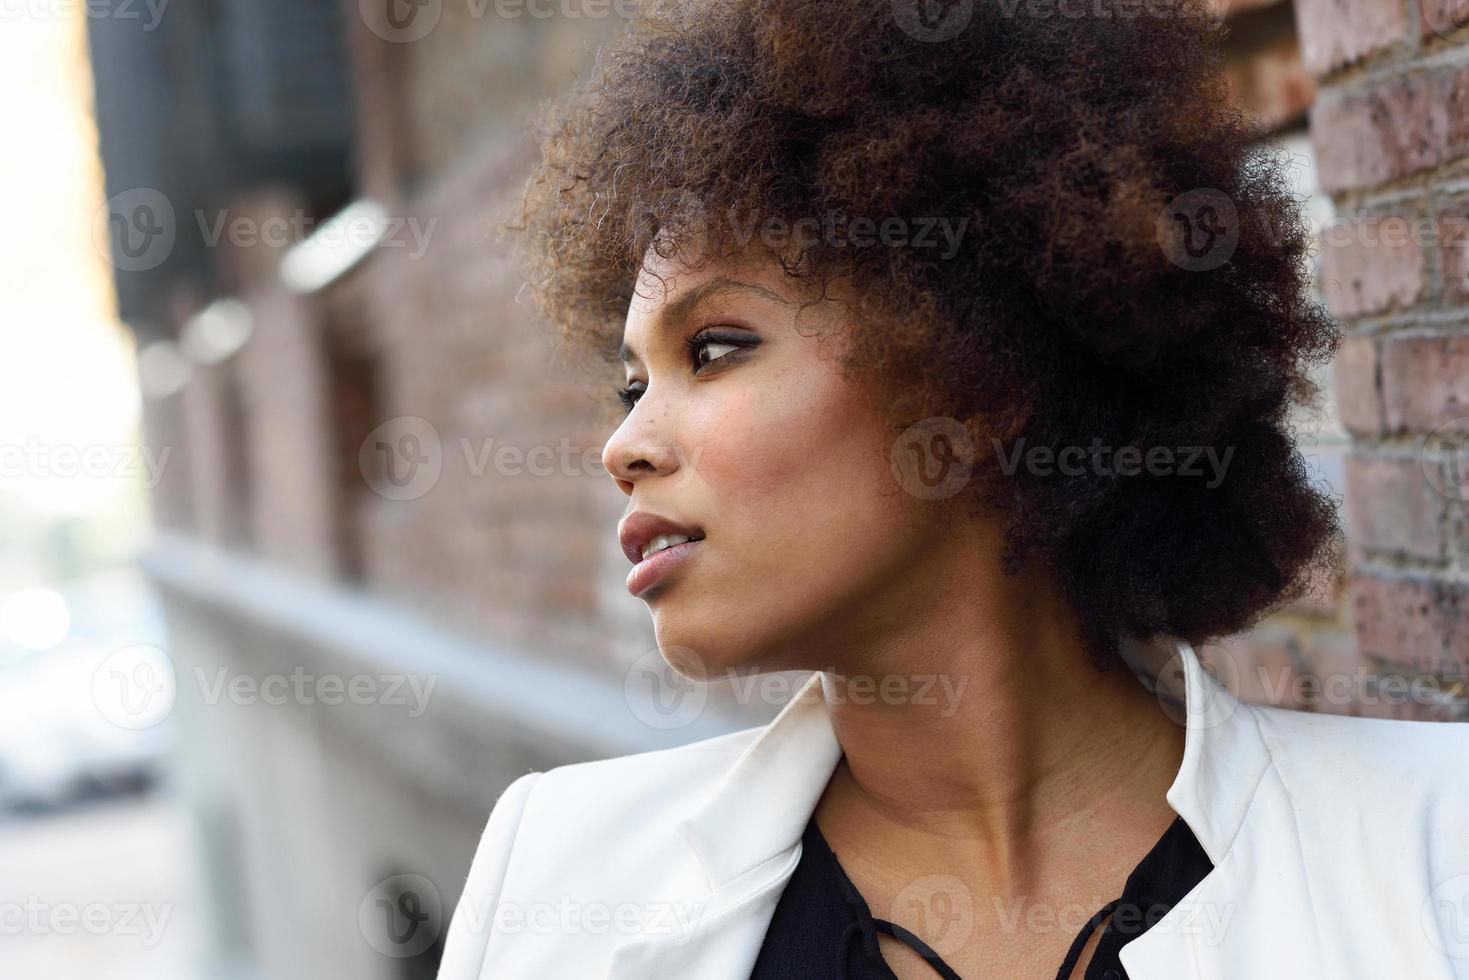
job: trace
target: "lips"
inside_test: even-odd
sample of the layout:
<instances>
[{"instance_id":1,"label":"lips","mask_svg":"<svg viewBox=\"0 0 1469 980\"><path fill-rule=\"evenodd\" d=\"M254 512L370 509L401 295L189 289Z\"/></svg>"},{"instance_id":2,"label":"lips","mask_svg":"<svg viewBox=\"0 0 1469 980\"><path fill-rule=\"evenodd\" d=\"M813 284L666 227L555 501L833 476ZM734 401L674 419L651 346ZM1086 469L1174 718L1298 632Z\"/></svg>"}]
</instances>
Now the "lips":
<instances>
[{"instance_id":1,"label":"lips","mask_svg":"<svg viewBox=\"0 0 1469 980\"><path fill-rule=\"evenodd\" d=\"M666 574L690 558L700 546L705 536L700 528L644 512L634 512L622 520L619 530L619 540L624 553L635 566L630 572L627 581L628 590L635 596L639 596L662 580ZM642 553L655 543L666 546L644 558ZM668 537L689 539L669 544Z\"/></svg>"},{"instance_id":2,"label":"lips","mask_svg":"<svg viewBox=\"0 0 1469 980\"><path fill-rule=\"evenodd\" d=\"M692 525L683 524L661 516L636 510L624 518L619 527L619 541L624 553L633 564L643 562L643 551L659 536L685 536L692 540L702 540L704 536L702 530Z\"/></svg>"}]
</instances>

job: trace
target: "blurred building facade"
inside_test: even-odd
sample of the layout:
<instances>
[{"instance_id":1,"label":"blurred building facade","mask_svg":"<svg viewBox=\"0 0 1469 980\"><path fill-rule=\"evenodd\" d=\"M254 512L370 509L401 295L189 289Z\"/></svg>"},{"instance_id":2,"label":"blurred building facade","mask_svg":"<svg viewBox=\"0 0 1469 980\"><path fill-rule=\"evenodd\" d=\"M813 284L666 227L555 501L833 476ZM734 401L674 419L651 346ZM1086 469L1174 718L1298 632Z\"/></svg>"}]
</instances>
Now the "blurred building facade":
<instances>
[{"instance_id":1,"label":"blurred building facade","mask_svg":"<svg viewBox=\"0 0 1469 980\"><path fill-rule=\"evenodd\" d=\"M617 3L557 6L353 0L213 0L170 10L150 35L111 21L91 25L122 315L139 335L148 442L173 448L174 463L153 493L157 537L144 562L166 599L180 721L191 734L186 778L206 843L217 976L430 978L443 930L490 807L508 781L527 770L681 742L765 721L780 705L713 689L707 709L671 717L659 705L658 656L644 612L622 589L626 565L611 532L623 506L597 460L606 433L582 378L554 358L548 339L516 301L520 285L495 234L531 160L525 125L537 99L563 88L588 64L596 44L624 26ZM1355 573L1212 651L1238 667L1242 695L1317 710L1439 717L1457 707L1319 698L1311 681L1425 668L1442 678L1469 661L1461 599L1469 555L1462 500L1423 484L1415 442L1469 400L1464 262L1348 247L1344 257L1324 251L1323 292L1354 330L1322 415L1302 419L1303 449L1337 493L1348 488ZM1231 81L1269 136L1296 151L1312 213L1436 213L1463 177L1464 38L1450 27L1422 34L1356 0L1344 21L1325 0L1241 0L1229 12ZM385 941L379 900L396 909L406 895L439 908L430 927ZM1383 122L1379 103L1424 119ZM297 687L284 699L266 695L272 678ZM355 700L330 678L364 685ZM1445 651L1427 666L1416 651Z\"/></svg>"}]
</instances>

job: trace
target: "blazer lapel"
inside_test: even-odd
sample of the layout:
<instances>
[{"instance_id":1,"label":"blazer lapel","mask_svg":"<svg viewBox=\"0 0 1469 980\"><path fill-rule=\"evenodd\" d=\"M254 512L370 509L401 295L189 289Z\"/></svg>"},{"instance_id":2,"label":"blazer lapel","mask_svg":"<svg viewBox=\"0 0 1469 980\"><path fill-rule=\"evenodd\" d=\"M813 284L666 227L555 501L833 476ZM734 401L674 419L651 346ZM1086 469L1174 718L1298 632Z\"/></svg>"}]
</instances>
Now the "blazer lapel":
<instances>
[{"instance_id":1,"label":"blazer lapel","mask_svg":"<svg viewBox=\"0 0 1469 980\"><path fill-rule=\"evenodd\" d=\"M649 977L678 977L693 980L746 980L750 974L775 907L801 856L801 835L841 756L823 694L821 672L815 672L739 757L709 797L677 826L704 870L709 892L689 899L699 910L687 931L636 937L616 947L608 980L645 980Z\"/></svg>"},{"instance_id":2,"label":"blazer lapel","mask_svg":"<svg viewBox=\"0 0 1469 980\"><path fill-rule=\"evenodd\" d=\"M773 913L786 883L800 860L801 848L799 842L787 852L782 853L744 880L714 891L687 933L666 933L636 938L617 946L607 975L610 980L645 980L656 977L675 977L693 980L748 980Z\"/></svg>"},{"instance_id":3,"label":"blazer lapel","mask_svg":"<svg viewBox=\"0 0 1469 980\"><path fill-rule=\"evenodd\" d=\"M1275 801L1283 797L1257 793L1264 781L1275 779L1270 755L1251 708L1234 697L1228 687L1209 673L1188 642L1175 638L1175 654L1150 678L1160 702L1185 729L1185 749L1181 767L1165 798L1185 821L1213 863L1214 869L1149 930L1120 949L1119 957L1131 980L1218 980L1247 976L1315 977L1322 961L1312 934L1279 922L1282 910L1290 907L1302 882L1298 851L1274 837L1251 832L1244 818L1259 797ZM1277 827L1294 827L1292 815L1283 812L1268 822ZM1246 894L1270 894L1269 902L1242 903Z\"/></svg>"},{"instance_id":4,"label":"blazer lapel","mask_svg":"<svg viewBox=\"0 0 1469 980\"><path fill-rule=\"evenodd\" d=\"M1372 929L1372 916L1351 920L1340 918L1342 878L1309 868L1314 842L1303 840L1298 806L1282 779L1261 730L1256 708L1238 701L1225 684L1208 674L1187 642L1178 640L1178 654L1160 676L1160 686L1183 687L1186 713L1185 758L1166 799L1190 826L1216 867L1150 930L1120 949L1120 960L1132 980L1235 980L1242 977L1290 977L1297 980L1377 980L1386 976L1431 980L1451 980L1455 970L1431 943L1404 941L1402 936L1384 935L1379 943L1359 931ZM1363 894L1347 897L1348 906L1385 900ZM1160 692L1160 700L1169 704L1172 695ZM1229 663L1215 665L1223 674ZM1335 859L1350 863L1350 854Z\"/></svg>"}]
</instances>

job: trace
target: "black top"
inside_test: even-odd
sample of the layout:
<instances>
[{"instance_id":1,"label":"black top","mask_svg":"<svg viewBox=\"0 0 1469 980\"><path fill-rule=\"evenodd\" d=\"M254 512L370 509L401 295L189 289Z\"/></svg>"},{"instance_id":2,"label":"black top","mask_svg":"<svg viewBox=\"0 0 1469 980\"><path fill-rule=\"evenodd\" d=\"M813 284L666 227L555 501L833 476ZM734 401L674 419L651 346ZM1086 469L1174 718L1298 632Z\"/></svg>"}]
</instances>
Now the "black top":
<instances>
[{"instance_id":1,"label":"black top","mask_svg":"<svg viewBox=\"0 0 1469 980\"><path fill-rule=\"evenodd\" d=\"M749 980L897 980L878 949L877 931L893 935L917 951L943 980L959 980L958 975L922 940L898 924L872 916L864 899L850 882L812 817L804 830L802 856L775 910ZM1214 867L1184 819L1177 817L1126 880L1122 895L1103 907L1081 928L1058 972L1058 980L1069 979L1091 934L1108 913L1113 913L1084 972L1085 980L1126 980L1118 955L1120 948L1151 927Z\"/></svg>"}]
</instances>

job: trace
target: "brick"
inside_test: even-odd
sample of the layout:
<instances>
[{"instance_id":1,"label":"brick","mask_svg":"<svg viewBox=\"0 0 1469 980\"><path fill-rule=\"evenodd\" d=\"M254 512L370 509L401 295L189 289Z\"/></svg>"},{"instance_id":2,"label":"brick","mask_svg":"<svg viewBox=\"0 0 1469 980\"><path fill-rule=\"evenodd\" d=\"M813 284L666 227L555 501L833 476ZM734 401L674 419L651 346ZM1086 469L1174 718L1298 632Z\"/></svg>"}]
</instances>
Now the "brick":
<instances>
[{"instance_id":1,"label":"brick","mask_svg":"<svg viewBox=\"0 0 1469 980\"><path fill-rule=\"evenodd\" d=\"M1385 341L1381 354L1382 395L1388 432L1409 432L1428 433L1456 420L1469 418L1469 336L1394 338Z\"/></svg>"},{"instance_id":2,"label":"brick","mask_svg":"<svg viewBox=\"0 0 1469 980\"><path fill-rule=\"evenodd\" d=\"M1461 65L1442 76L1440 82L1449 127L1446 136L1446 146L1445 159L1454 160L1469 154L1469 65ZM1463 4L1469 7L1469 0L1458 0Z\"/></svg>"},{"instance_id":3,"label":"brick","mask_svg":"<svg viewBox=\"0 0 1469 980\"><path fill-rule=\"evenodd\" d=\"M1423 300L1427 292L1426 247L1434 241L1433 220L1426 216L1390 215L1363 215L1330 221L1323 229L1321 241L1321 292L1336 315L1348 318L1413 307Z\"/></svg>"},{"instance_id":4,"label":"brick","mask_svg":"<svg viewBox=\"0 0 1469 980\"><path fill-rule=\"evenodd\" d=\"M1302 64L1300 48L1294 38L1286 38L1275 44L1232 58L1226 68L1232 98L1254 111L1264 131L1273 131L1303 116L1316 99L1315 82Z\"/></svg>"},{"instance_id":5,"label":"brick","mask_svg":"<svg viewBox=\"0 0 1469 980\"><path fill-rule=\"evenodd\" d=\"M1368 459L1350 456L1346 460L1346 501L1351 533L1358 544L1371 551L1392 553L1429 561L1443 561L1446 557L1446 533L1450 502L1426 475L1421 460L1417 458Z\"/></svg>"},{"instance_id":6,"label":"brick","mask_svg":"<svg viewBox=\"0 0 1469 980\"><path fill-rule=\"evenodd\" d=\"M1376 342L1369 337L1349 337L1343 343L1333 363L1334 389L1338 414L1343 426L1353 432L1370 435L1380 433L1383 429L1382 406L1379 384Z\"/></svg>"},{"instance_id":7,"label":"brick","mask_svg":"<svg viewBox=\"0 0 1469 980\"><path fill-rule=\"evenodd\" d=\"M1460 567L1469 567L1469 435L1457 441L1452 457L1446 464L1446 490L1451 500L1450 510L1452 525L1451 533L1455 543L1456 559Z\"/></svg>"},{"instance_id":8,"label":"brick","mask_svg":"<svg viewBox=\"0 0 1469 980\"><path fill-rule=\"evenodd\" d=\"M1440 234L1441 273L1443 282L1444 300L1449 303L1469 303L1469 199L1459 199L1441 209L1437 217Z\"/></svg>"},{"instance_id":9,"label":"brick","mask_svg":"<svg viewBox=\"0 0 1469 980\"><path fill-rule=\"evenodd\" d=\"M1402 0L1296 0L1295 12L1305 67L1313 75L1319 77L1337 68L1357 61L1404 39L1407 34L1406 12Z\"/></svg>"},{"instance_id":10,"label":"brick","mask_svg":"<svg viewBox=\"0 0 1469 980\"><path fill-rule=\"evenodd\" d=\"M1445 71L1393 79L1363 91L1324 91L1311 115L1311 129L1323 189L1330 193L1370 187L1439 166L1452 156L1463 152L1449 118L1450 100L1460 83L1457 72Z\"/></svg>"},{"instance_id":11,"label":"brick","mask_svg":"<svg viewBox=\"0 0 1469 980\"><path fill-rule=\"evenodd\" d=\"M1469 586L1425 578L1387 578L1363 571L1353 576L1350 586L1354 623L1361 652L1407 668L1459 675L1469 668Z\"/></svg>"}]
</instances>

